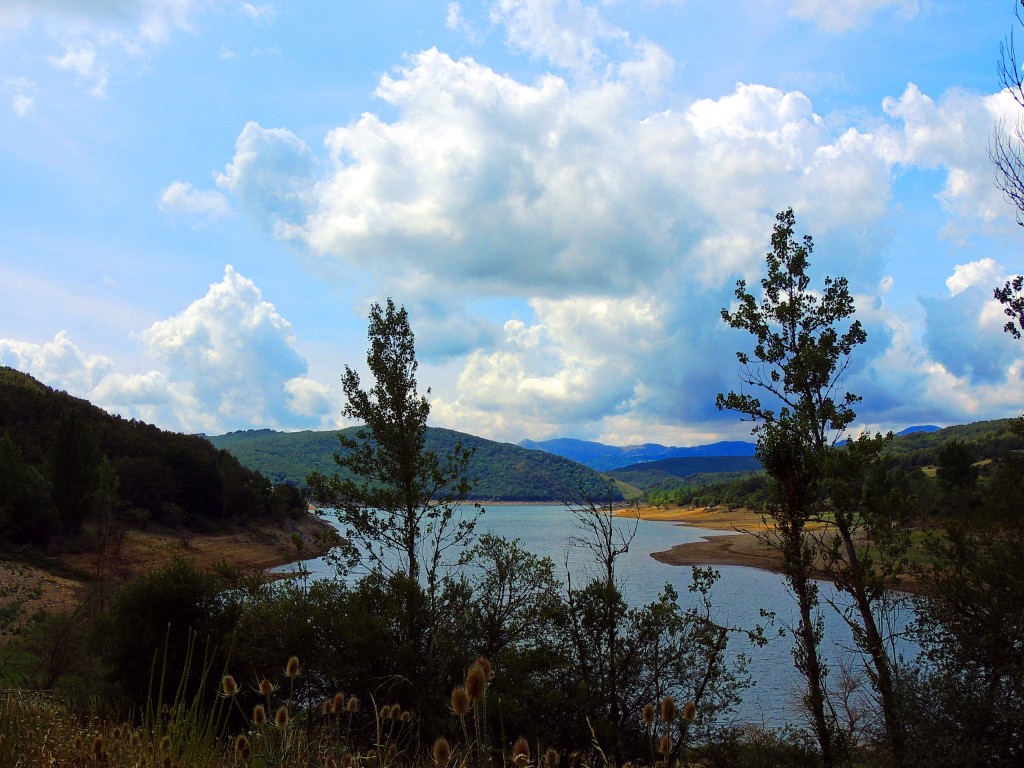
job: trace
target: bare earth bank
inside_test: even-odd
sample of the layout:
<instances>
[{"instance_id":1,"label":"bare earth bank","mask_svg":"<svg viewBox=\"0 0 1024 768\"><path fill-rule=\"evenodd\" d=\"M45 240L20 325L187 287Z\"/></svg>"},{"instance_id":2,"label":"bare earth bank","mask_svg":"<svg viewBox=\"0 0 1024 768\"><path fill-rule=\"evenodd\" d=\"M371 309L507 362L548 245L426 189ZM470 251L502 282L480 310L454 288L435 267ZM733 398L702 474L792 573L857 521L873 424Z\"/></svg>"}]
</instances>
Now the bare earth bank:
<instances>
[{"instance_id":1,"label":"bare earth bank","mask_svg":"<svg viewBox=\"0 0 1024 768\"><path fill-rule=\"evenodd\" d=\"M319 517L310 514L300 520L250 525L226 532L209 535L187 535L168 530L128 530L117 554L109 557L105 569L107 577L113 584L168 564L176 557L182 557L205 569L221 561L244 572L261 572L295 560L316 557L324 553L334 539L334 529ZM82 578L60 576L40 568L0 557L0 609L20 602L22 622L41 611L49 612L70 610L86 595L88 581L97 577L100 564L94 552L60 554L57 558L68 572L80 574Z\"/></svg>"},{"instance_id":2,"label":"bare earth bank","mask_svg":"<svg viewBox=\"0 0 1024 768\"><path fill-rule=\"evenodd\" d=\"M649 507L640 509L640 518L644 520L672 521L682 525L732 532L727 534L704 537L703 541L680 544L662 552L651 553L653 557L660 562L672 565L685 566L703 565L720 566L730 565L756 568L781 573L781 560L779 552L765 543L764 539L771 536L772 529L759 514L746 509L724 510L695 507L677 508ZM898 585L901 591L920 592L920 583L912 576L905 576ZM631 516L635 511L627 509L616 513L621 516ZM817 578L827 578L824 573L817 573Z\"/></svg>"}]
</instances>

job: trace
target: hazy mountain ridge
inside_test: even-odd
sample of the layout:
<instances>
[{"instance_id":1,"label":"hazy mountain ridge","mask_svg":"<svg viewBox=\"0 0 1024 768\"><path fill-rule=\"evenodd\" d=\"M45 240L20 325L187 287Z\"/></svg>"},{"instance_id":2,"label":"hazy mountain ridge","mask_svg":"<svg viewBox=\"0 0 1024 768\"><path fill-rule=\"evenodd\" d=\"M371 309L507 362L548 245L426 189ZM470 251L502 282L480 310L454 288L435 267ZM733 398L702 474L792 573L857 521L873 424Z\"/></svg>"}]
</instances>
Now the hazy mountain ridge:
<instances>
[{"instance_id":1,"label":"hazy mountain ridge","mask_svg":"<svg viewBox=\"0 0 1024 768\"><path fill-rule=\"evenodd\" d=\"M545 441L521 440L517 445L528 449L544 451L568 458L603 472L611 470L626 471L634 469L637 464L682 458L709 457L754 457L756 446L753 441L724 441L687 447L666 446L655 443L646 443L637 445L617 446L571 438L554 438ZM941 429L932 425L910 426L895 435L902 436L920 432L931 433ZM695 469L694 472L705 472L707 469ZM723 469L714 469L710 471L732 471Z\"/></svg>"},{"instance_id":2,"label":"hazy mountain ridge","mask_svg":"<svg viewBox=\"0 0 1024 768\"><path fill-rule=\"evenodd\" d=\"M725 441L690 447L673 447L652 443L619 447L600 443L569 438L557 438L543 441L522 440L517 444L521 447L548 452L568 458L600 471L624 468L631 465L653 461L677 458L723 456L753 456L755 448L754 442L738 441Z\"/></svg>"}]
</instances>

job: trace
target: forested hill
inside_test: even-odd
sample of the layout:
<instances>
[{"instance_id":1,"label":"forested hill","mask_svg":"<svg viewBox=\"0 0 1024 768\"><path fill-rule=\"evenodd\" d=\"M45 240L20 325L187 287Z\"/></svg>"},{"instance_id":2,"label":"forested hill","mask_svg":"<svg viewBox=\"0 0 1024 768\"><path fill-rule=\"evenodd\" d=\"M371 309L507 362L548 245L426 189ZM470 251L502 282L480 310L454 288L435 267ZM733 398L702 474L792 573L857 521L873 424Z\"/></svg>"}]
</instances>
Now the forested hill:
<instances>
[{"instance_id":1,"label":"forested hill","mask_svg":"<svg viewBox=\"0 0 1024 768\"><path fill-rule=\"evenodd\" d=\"M193 528L225 521L264 515L279 516L304 514L305 508L300 492L292 487L273 489L268 481L201 437L167 432L147 423L111 415L87 401L53 389L16 370L0 366L0 544L44 543L56 535L75 535L85 522L98 514Z\"/></svg>"},{"instance_id":2,"label":"forested hill","mask_svg":"<svg viewBox=\"0 0 1024 768\"><path fill-rule=\"evenodd\" d=\"M581 490L596 500L607 499L607 480L592 469L560 456L440 428L427 428L426 448L444 456L458 441L475 452L467 474L474 482L471 497L478 500L527 501L560 503L580 495ZM288 433L268 430L234 432L208 438L214 445L229 451L248 467L258 471L275 481L304 485L306 476L313 470L329 475L339 471L332 457L340 448L337 431L308 431ZM360 427L345 429L346 434L353 435ZM621 499L620 491L614 490L615 499Z\"/></svg>"}]
</instances>

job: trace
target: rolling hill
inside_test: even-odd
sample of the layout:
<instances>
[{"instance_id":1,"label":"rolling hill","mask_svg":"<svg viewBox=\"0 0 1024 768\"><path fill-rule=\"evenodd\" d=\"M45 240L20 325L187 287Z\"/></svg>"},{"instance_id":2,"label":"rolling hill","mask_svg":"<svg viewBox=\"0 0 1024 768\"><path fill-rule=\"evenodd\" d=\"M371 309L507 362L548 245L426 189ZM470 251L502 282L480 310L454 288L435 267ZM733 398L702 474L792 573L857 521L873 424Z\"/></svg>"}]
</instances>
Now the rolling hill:
<instances>
[{"instance_id":1,"label":"rolling hill","mask_svg":"<svg viewBox=\"0 0 1024 768\"><path fill-rule=\"evenodd\" d=\"M457 441L475 451L468 474L473 483L472 499L485 501L520 501L561 503L584 493L595 499L606 499L608 481L591 468L557 455L439 428L427 428L426 447L440 455L448 453ZM332 457L340 449L336 431L275 432L269 429L234 432L207 438L217 447L228 451L247 467L260 472L274 481L303 486L307 475L314 470L329 475L339 470ZM612 497L620 501L622 492L615 487ZM353 427L344 431L350 434L361 428Z\"/></svg>"}]
</instances>

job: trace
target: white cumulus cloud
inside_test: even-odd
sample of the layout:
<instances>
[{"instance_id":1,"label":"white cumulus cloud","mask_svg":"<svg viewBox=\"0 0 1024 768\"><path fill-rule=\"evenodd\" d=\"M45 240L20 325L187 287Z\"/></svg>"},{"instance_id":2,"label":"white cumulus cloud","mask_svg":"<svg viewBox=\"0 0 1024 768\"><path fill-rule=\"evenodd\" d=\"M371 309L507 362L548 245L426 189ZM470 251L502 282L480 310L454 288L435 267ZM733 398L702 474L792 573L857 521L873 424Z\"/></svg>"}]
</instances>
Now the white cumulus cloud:
<instances>
[{"instance_id":1,"label":"white cumulus cloud","mask_svg":"<svg viewBox=\"0 0 1024 768\"><path fill-rule=\"evenodd\" d=\"M254 283L228 266L222 279L179 314L155 323L140 334L145 353L158 367L139 373L121 373L105 356L84 354L63 331L45 345L6 339L0 340L0 362L31 374L49 385L59 387L121 415L139 418L179 431L214 433L243 428L330 427L338 421L338 392L309 376L307 362L298 351L290 323L282 317Z\"/></svg>"}]
</instances>

